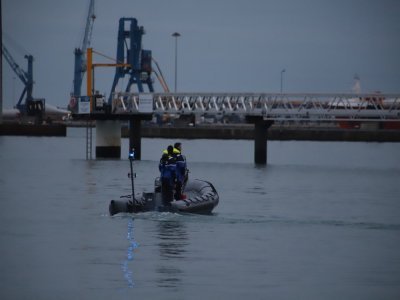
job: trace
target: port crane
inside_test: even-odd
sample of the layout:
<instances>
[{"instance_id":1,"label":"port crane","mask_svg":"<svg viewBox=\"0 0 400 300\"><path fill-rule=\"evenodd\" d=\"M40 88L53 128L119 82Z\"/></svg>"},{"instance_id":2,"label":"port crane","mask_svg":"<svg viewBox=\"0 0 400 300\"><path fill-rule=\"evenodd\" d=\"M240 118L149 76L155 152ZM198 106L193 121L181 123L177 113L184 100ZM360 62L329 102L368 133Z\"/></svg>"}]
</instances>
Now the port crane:
<instances>
[{"instance_id":1,"label":"port crane","mask_svg":"<svg viewBox=\"0 0 400 300\"><path fill-rule=\"evenodd\" d=\"M32 95L34 82L33 77L33 63L34 59L32 55L27 55L23 56L28 60L28 66L27 71L23 70L16 62L7 48L2 43L2 48L3 54L8 63L14 72L25 86L16 106L16 108L20 111L22 115L32 116L36 116L38 122L40 122L44 112L45 106L45 99L35 99Z\"/></svg>"},{"instance_id":2,"label":"port crane","mask_svg":"<svg viewBox=\"0 0 400 300\"><path fill-rule=\"evenodd\" d=\"M120 79L127 75L129 78L125 91L129 92L133 84L137 84L137 89L140 93L144 92L144 85L147 85L149 92L154 92L153 83L151 78L152 66L152 54L151 50L146 50L142 49L142 37L145 33L143 26L138 26L138 22L136 18L120 18L119 23L117 49L116 61L120 64L127 64L124 66L116 67L115 74L108 102L111 104L111 98Z\"/></svg>"},{"instance_id":3,"label":"port crane","mask_svg":"<svg viewBox=\"0 0 400 300\"><path fill-rule=\"evenodd\" d=\"M137 92L144 93L144 85L148 85L148 92L154 92L153 81L151 74L153 71L165 92L169 92L168 86L164 78L161 70L157 62L152 56L151 50L142 49L142 37L145 33L143 26L139 26L136 18L120 18L119 22L116 59L114 64L110 64L92 63L91 58L88 53L95 53L110 59L110 58L94 50L90 46L94 21L96 17L94 13L94 0L90 0L85 29L81 47L74 50L75 58L73 88L69 105L69 109L74 113L78 113L78 103L82 97L81 90L84 75L87 71L87 90L89 91L86 96L92 97L94 84L93 80L94 74L92 68L102 66L115 66L115 74L108 100L108 103L104 102L105 105L111 107L111 100L118 84L119 80L127 76L129 77L125 92L130 92L133 84L137 84ZM152 68L152 62L155 63L158 72ZM95 95L95 97L103 97L100 95Z\"/></svg>"},{"instance_id":4,"label":"port crane","mask_svg":"<svg viewBox=\"0 0 400 300\"><path fill-rule=\"evenodd\" d=\"M129 78L125 89L125 93L131 92L132 85L137 85L137 92L141 93L145 92L144 88L146 84L149 92L154 93L153 80L150 73L154 72L165 92L170 92L158 63L152 56L152 51L148 50L142 49L142 37L145 33L144 28L139 26L136 18L120 18L119 23L118 31L117 52L115 60L90 48L87 48L87 62L86 66L87 72L87 83L88 96L91 97L94 93L94 84L93 80L94 76L93 69L96 67L115 67L115 74L108 100L106 106L111 107L111 103L113 96L116 92L116 88L120 80L126 76ZM92 53L95 53L106 58L115 61L111 64L105 63L96 63L92 62ZM156 65L158 72L152 68L152 61ZM100 94L93 97L102 97ZM100 109L103 109L102 103Z\"/></svg>"},{"instance_id":5,"label":"port crane","mask_svg":"<svg viewBox=\"0 0 400 300\"><path fill-rule=\"evenodd\" d=\"M74 70L73 91L71 94L71 98L69 107L72 111L76 111L77 107L76 105L78 100L81 95L81 90L83 78L84 75L87 70L87 63L86 54L87 50L90 46L94 22L96 17L94 11L94 0L90 0L83 39L82 38L82 43L80 48L75 48L74 53L75 58L74 63Z\"/></svg>"},{"instance_id":6,"label":"port crane","mask_svg":"<svg viewBox=\"0 0 400 300\"><path fill-rule=\"evenodd\" d=\"M148 92L152 93L154 92L153 81L151 77L151 73L154 72L165 92L169 92L169 89L158 63L152 56L152 51L148 50L142 49L142 37L145 33L143 26L139 26L136 18L120 18L119 23L117 49L117 55L116 60L121 66L116 67L115 74L108 102L110 104L117 85L120 79L125 76L129 76L128 83L124 92L130 92L133 84L136 84L138 93L143 93L145 84L148 88ZM152 62L154 62L158 70L158 72L152 68Z\"/></svg>"}]
</instances>

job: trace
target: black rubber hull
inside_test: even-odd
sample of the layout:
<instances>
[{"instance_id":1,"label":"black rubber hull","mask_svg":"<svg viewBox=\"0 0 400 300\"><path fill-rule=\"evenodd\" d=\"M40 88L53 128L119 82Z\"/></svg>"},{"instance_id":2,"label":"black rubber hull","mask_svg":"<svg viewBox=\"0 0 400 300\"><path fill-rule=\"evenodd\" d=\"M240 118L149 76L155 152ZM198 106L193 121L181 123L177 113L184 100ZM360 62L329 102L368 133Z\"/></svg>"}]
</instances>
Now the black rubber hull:
<instances>
[{"instance_id":1,"label":"black rubber hull","mask_svg":"<svg viewBox=\"0 0 400 300\"><path fill-rule=\"evenodd\" d=\"M214 208L218 205L219 200L219 196L216 190L212 184L206 181L196 179L194 180L189 180L186 185L184 192L187 198L183 200L174 201L168 204L163 203L159 187L156 185L154 193L143 193L143 195L136 197L134 201L130 198L122 198L118 200L111 200L109 207L109 212L111 216L120 213L134 213L150 211L175 212L182 212L202 214L210 214Z\"/></svg>"}]
</instances>

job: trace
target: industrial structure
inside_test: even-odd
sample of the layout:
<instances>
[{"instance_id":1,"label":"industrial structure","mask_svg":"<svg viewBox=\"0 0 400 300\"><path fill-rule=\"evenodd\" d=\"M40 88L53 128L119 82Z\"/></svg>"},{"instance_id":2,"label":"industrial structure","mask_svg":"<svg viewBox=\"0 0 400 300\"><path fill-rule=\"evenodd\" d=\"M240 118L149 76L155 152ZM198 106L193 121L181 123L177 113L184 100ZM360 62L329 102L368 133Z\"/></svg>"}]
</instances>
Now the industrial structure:
<instances>
[{"instance_id":1,"label":"industrial structure","mask_svg":"<svg viewBox=\"0 0 400 300\"><path fill-rule=\"evenodd\" d=\"M93 53L108 58L110 58L91 48L90 47L94 21L96 17L94 11L94 0L90 0L86 20L86 24L81 46L74 51L75 60L73 88L69 105L69 108L75 116L85 114L87 115L95 111L109 114L112 106L112 97L120 80L126 76L128 77L127 84L124 92L131 92L132 85L136 85L137 92L142 93L146 84L149 92L154 92L153 83L151 76L153 71L152 64L153 59L151 51L142 49L142 37L145 32L143 27L138 25L137 19L133 18L122 18L119 20L116 58L113 63L102 63L93 61ZM120 134L120 123L108 120L98 120L96 124L96 157L120 157L120 143L119 139L115 146L109 146L109 140L108 135ZM115 74L110 93L107 100L95 90L94 72L97 67L115 67ZM139 143L140 139L140 134L141 118L129 118L130 123L132 146ZM89 121L89 117L87 127L87 136L86 140L87 158L91 158L92 138L92 130ZM155 62L159 72L154 71L164 89L165 93L169 91L157 62ZM86 95L81 94L83 79L86 72ZM137 155L140 159L141 152L140 146L135 148Z\"/></svg>"},{"instance_id":2,"label":"industrial structure","mask_svg":"<svg viewBox=\"0 0 400 300\"><path fill-rule=\"evenodd\" d=\"M123 66L117 66L108 102L110 104L117 85L120 79L126 76L129 76L128 82L126 87L125 92L131 91L132 84L136 84L138 93L144 92L144 85L147 85L149 92L154 92L153 83L151 78L152 68L152 54L151 50L146 50L142 49L142 37L145 33L143 26L138 26L138 21L134 18L121 18L119 21L117 49L116 62L119 63L126 64Z\"/></svg>"},{"instance_id":3,"label":"industrial structure","mask_svg":"<svg viewBox=\"0 0 400 300\"><path fill-rule=\"evenodd\" d=\"M138 25L137 19L133 18L123 18L119 19L117 50L115 64L92 64L88 67L88 49L90 49L94 22L96 18L94 10L94 0L90 0L86 19L86 23L81 45L74 50L74 69L73 90L71 93L70 108L75 114L78 110L77 103L82 96L82 84L85 73L90 72L93 74L86 74L91 80L87 79L88 84L86 96L90 96L94 94L94 83L92 80L94 72L94 67L115 67L115 74L111 89L109 96L108 103L111 104L111 95L114 93L120 79L129 76L125 92L131 91L131 86L136 83L138 92L144 92L144 85L147 85L149 92L154 92L153 83L151 78L152 68L152 55L151 51L142 49L142 37L145 32L143 27ZM93 50L89 50L93 53L101 54Z\"/></svg>"},{"instance_id":4,"label":"industrial structure","mask_svg":"<svg viewBox=\"0 0 400 300\"><path fill-rule=\"evenodd\" d=\"M24 86L23 90L15 107L21 112L23 116L30 116L35 117L35 123L41 123L43 116L45 108L45 99L38 99L33 97L33 87L34 83L33 76L33 63L34 59L32 55L24 55L28 62L27 71L23 70L16 62L4 44L2 44L2 51L3 55L7 61L14 72L22 82Z\"/></svg>"},{"instance_id":5,"label":"industrial structure","mask_svg":"<svg viewBox=\"0 0 400 300\"><path fill-rule=\"evenodd\" d=\"M81 46L74 49L74 69L73 90L71 93L71 98L70 102L69 107L72 112L77 112L77 101L81 95L81 91L83 79L84 75L87 70L86 56L87 48L90 46L94 22L96 17L94 13L94 0L90 0L88 12L86 20L86 24L82 41Z\"/></svg>"},{"instance_id":6,"label":"industrial structure","mask_svg":"<svg viewBox=\"0 0 400 300\"><path fill-rule=\"evenodd\" d=\"M86 115L91 120L91 114L97 112L101 115L111 116L114 113L110 111L114 105L114 95L119 94L131 93L131 89L136 85L136 93L144 93L146 85L149 93L154 93L152 74L154 71L162 86L167 93L169 90L161 71L157 63L152 57L152 52L149 50L142 49L142 38L145 32L143 27L138 25L137 19L133 18L122 18L119 20L116 58L113 63L105 63L93 61L93 53L103 57L110 58L91 48L87 48L86 58L85 62L87 73L86 77L87 81L87 92L85 96L74 97L78 102L79 105L75 111L75 118L81 118ZM120 157L120 143L119 139L110 138L110 136L120 136L120 123L118 119L105 117L104 119L97 119L96 128L96 157ZM107 100L100 94L96 92L94 78L95 69L99 67L115 67L115 74L111 89L109 98ZM136 155L140 160L141 154L141 148L140 143L141 121L152 118L151 114L141 115L129 117L130 137L130 147L136 149ZM123 92L116 92L116 88L120 80L125 77L128 77L127 84ZM92 135L91 128L87 128L87 149L91 149L91 145ZM153 60L157 64L158 74L152 67ZM117 141L114 145L109 145L110 140ZM87 150L87 157L90 158L91 153ZM81 76L77 79L81 80Z\"/></svg>"},{"instance_id":7,"label":"industrial structure","mask_svg":"<svg viewBox=\"0 0 400 300\"><path fill-rule=\"evenodd\" d=\"M78 108L73 117L77 119L96 120L96 157L108 157L121 158L121 120L129 120L129 147L135 149L137 159L141 159L141 120L151 120L154 115L173 115L178 116L189 115L197 117L207 115L239 116L248 123L254 124L254 161L258 164L266 164L268 129L275 121L338 122L338 121L400 123L400 95L368 94L323 94L247 93L236 94L218 93L170 93L157 63L159 74L152 69L152 51L142 49L142 38L144 31L135 18L121 18L119 22L116 58L112 64L93 61L93 54L103 55L88 46L86 55L87 85L87 95L78 97ZM94 80L94 71L96 67L115 67L115 74L108 99L96 92ZM165 93L154 93L152 71L157 75ZM88 125L86 143L87 158L91 158L92 140L91 129ZM116 91L119 80L125 77L129 77L124 91ZM94 19L89 10L87 28ZM136 85L136 91L131 91L133 85ZM148 92L143 89L147 85ZM82 78L78 77L81 85ZM92 30L86 30L87 34Z\"/></svg>"},{"instance_id":8,"label":"industrial structure","mask_svg":"<svg viewBox=\"0 0 400 300\"><path fill-rule=\"evenodd\" d=\"M133 118L139 120L157 114L192 115L201 116L205 114L210 115L239 115L249 123L254 123L254 134L255 146L254 161L259 164L266 164L267 145L266 144L268 129L275 121L295 122L361 122L365 123L400 124L400 94L318 94L242 93L238 94L216 93L124 93L126 94L116 93L114 95L110 114L104 114L94 111L89 114L90 118L104 120L121 120ZM136 138L134 145L140 148L140 141Z\"/></svg>"}]
</instances>

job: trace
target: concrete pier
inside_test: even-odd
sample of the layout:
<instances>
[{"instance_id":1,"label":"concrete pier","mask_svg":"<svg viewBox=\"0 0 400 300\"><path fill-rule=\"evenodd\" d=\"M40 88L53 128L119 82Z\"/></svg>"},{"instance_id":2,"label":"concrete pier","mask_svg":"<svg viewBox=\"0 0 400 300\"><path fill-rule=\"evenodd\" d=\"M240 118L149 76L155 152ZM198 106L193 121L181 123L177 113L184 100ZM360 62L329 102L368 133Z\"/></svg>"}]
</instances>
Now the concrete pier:
<instances>
[{"instance_id":1,"label":"concrete pier","mask_svg":"<svg viewBox=\"0 0 400 300\"><path fill-rule=\"evenodd\" d=\"M327 127L320 126L320 127L291 126L283 127L279 125L273 125L271 121L265 121L261 120L251 120L253 124L217 125L202 125L193 127L185 126L152 126L140 125L140 136L127 128L122 128L122 137L130 137L131 134L138 139L143 137L148 138L190 139L235 139L254 140L254 160L256 164L267 164L267 141L313 141L358 142L400 142L400 130L374 129L375 130L355 129L345 129L331 126ZM137 141L132 144L140 145L140 141ZM137 124L135 130L139 130Z\"/></svg>"},{"instance_id":2,"label":"concrete pier","mask_svg":"<svg viewBox=\"0 0 400 300\"><path fill-rule=\"evenodd\" d=\"M269 127L273 124L273 121L265 121L261 118L260 118L255 121L254 126L254 160L255 164L267 165L267 147L268 131Z\"/></svg>"},{"instance_id":3,"label":"concrete pier","mask_svg":"<svg viewBox=\"0 0 400 300\"><path fill-rule=\"evenodd\" d=\"M400 142L400 130L394 130L380 129L376 130L354 129L344 129L336 127L298 127L294 126L290 127L282 127L275 124L268 128L268 141L336 141L340 142L344 141L349 142ZM151 126L141 125L141 135L145 138L161 138L184 139L216 139L227 140L231 139L248 140L254 140L254 128L253 124L239 124L235 125L201 125L193 127L155 126ZM122 127L122 136L127 139L129 135L128 128Z\"/></svg>"},{"instance_id":4,"label":"concrete pier","mask_svg":"<svg viewBox=\"0 0 400 300\"><path fill-rule=\"evenodd\" d=\"M96 158L121 158L121 125L119 120L96 120Z\"/></svg>"},{"instance_id":5,"label":"concrete pier","mask_svg":"<svg viewBox=\"0 0 400 300\"><path fill-rule=\"evenodd\" d=\"M270 126L275 122L273 121L267 121L263 120L263 117L253 116L249 116L245 119L247 123L254 123L254 160L255 164L266 165L267 163L267 144L268 130Z\"/></svg>"},{"instance_id":6,"label":"concrete pier","mask_svg":"<svg viewBox=\"0 0 400 300\"><path fill-rule=\"evenodd\" d=\"M39 125L31 124L7 123L6 123L4 121L3 124L0 124L0 135L9 136L50 136L65 137L67 134L67 126L64 124Z\"/></svg>"}]
</instances>

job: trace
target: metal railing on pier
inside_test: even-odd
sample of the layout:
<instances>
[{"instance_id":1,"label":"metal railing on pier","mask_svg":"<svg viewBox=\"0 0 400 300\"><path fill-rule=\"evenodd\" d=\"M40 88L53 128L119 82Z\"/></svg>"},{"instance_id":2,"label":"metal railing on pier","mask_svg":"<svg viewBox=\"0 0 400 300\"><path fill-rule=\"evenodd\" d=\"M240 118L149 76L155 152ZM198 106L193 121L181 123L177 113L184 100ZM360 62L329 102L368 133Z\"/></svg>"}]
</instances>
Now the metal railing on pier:
<instances>
[{"instance_id":1,"label":"metal railing on pier","mask_svg":"<svg viewBox=\"0 0 400 300\"><path fill-rule=\"evenodd\" d=\"M153 93L149 94L127 93L114 93L112 103L111 114L124 115L145 113L172 114L185 114L232 115L259 116L266 120L274 120L297 121L301 120L314 121L338 121L342 120L363 121L400 121L400 94L296 94L264 93Z\"/></svg>"}]
</instances>

